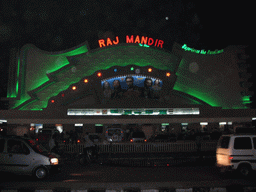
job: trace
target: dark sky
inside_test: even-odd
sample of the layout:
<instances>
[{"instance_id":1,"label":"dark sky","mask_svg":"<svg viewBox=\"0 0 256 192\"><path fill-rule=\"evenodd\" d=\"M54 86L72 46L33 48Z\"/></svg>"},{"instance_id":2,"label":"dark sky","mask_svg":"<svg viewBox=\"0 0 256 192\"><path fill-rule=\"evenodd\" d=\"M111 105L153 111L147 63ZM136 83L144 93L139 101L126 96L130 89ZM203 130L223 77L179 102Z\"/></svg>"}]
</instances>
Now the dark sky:
<instances>
[{"instance_id":1,"label":"dark sky","mask_svg":"<svg viewBox=\"0 0 256 192\"><path fill-rule=\"evenodd\" d=\"M171 50L173 42L184 43L193 48L209 50L222 49L230 45L236 45L240 44L249 45L252 21L250 16L252 4L245 3L242 1L219 1L200 1L178 0L174 1L166 0L72 0L2 0L0 6L0 69L1 73L0 82L0 97L6 97L7 84L8 78L8 66L10 49L15 47L20 48L27 43L31 43L43 50L50 51L55 51L64 50L75 46L87 40L92 49L97 47L97 40L107 34L111 33L115 36L136 35L146 35L154 38L163 39L165 42L165 48ZM246 52L251 52L250 45Z\"/></svg>"}]
</instances>

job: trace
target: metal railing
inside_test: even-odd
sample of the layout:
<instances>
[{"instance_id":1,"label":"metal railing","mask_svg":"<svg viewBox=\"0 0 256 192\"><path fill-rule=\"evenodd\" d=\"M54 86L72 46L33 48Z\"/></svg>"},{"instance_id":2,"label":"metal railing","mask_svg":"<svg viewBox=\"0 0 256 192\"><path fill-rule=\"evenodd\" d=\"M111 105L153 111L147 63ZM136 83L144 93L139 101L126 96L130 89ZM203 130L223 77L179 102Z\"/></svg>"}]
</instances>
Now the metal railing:
<instances>
[{"instance_id":1,"label":"metal railing","mask_svg":"<svg viewBox=\"0 0 256 192\"><path fill-rule=\"evenodd\" d=\"M99 151L99 153L110 153L108 152L117 153L141 153L146 152L144 153L151 152L196 152L198 149L198 145L193 141L189 142L182 142L160 143L113 143L107 144L101 143L97 144ZM84 147L85 149L85 144L60 144L61 149L66 152L75 153L83 152ZM201 151L214 151L216 148L217 142L215 141L206 141L201 143Z\"/></svg>"}]
</instances>

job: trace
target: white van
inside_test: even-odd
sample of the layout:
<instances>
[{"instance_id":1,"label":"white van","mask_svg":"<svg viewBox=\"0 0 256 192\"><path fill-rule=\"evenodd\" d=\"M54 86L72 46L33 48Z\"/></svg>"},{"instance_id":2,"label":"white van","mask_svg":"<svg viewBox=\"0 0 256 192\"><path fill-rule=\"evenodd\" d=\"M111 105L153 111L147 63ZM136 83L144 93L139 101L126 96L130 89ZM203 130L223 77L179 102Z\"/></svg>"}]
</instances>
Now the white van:
<instances>
[{"instance_id":1,"label":"white van","mask_svg":"<svg viewBox=\"0 0 256 192\"><path fill-rule=\"evenodd\" d=\"M256 135L254 134L231 134L227 135L222 135L219 140L217 145L216 154L216 165L220 168L221 172L231 171L235 170L239 172L242 176L248 176L251 172L252 170L256 170Z\"/></svg>"},{"instance_id":2,"label":"white van","mask_svg":"<svg viewBox=\"0 0 256 192\"><path fill-rule=\"evenodd\" d=\"M45 149L41 146L36 144L34 140L28 138L13 136L5 136L0 138L0 172L8 172L16 174L28 175L32 175L39 179L43 179L50 173L59 172L60 169L59 164L59 159L56 154L51 154Z\"/></svg>"}]
</instances>

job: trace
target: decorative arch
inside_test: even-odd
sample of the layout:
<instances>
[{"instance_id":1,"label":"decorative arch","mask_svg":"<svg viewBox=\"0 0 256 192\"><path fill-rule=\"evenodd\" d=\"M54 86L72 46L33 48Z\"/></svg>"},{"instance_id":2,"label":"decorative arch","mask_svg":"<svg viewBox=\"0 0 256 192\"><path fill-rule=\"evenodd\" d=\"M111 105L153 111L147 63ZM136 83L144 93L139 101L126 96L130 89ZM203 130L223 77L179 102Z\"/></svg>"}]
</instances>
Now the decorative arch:
<instances>
[{"instance_id":1,"label":"decorative arch","mask_svg":"<svg viewBox=\"0 0 256 192\"><path fill-rule=\"evenodd\" d=\"M87 76L80 79L80 81L69 86L66 90L62 91L57 95L49 99L48 102L47 108L63 107L67 107L72 103L85 98L92 95L95 100L94 106L105 106L106 103L102 102L104 100L103 91L103 82L104 82L110 79L122 77L124 78L128 76L135 76L147 78L157 79L161 79L162 85L160 95L169 95L174 85L176 79L176 75L172 71L166 70L160 70L152 66L141 67L134 65L128 65L130 66L122 67L118 66L114 66L106 70L101 70L97 71L93 74L91 76ZM91 105L91 103L79 107L86 107ZM110 106L109 107L113 106L110 101ZM138 69L140 71L138 74ZM154 103L154 101L151 102Z\"/></svg>"},{"instance_id":2,"label":"decorative arch","mask_svg":"<svg viewBox=\"0 0 256 192\"><path fill-rule=\"evenodd\" d=\"M120 44L115 46L111 46L88 51L83 53L80 52L76 55L67 56L65 55L61 55L68 61L67 64L55 71L50 71L45 69L45 75L49 80L41 84L37 83L39 86L30 90L27 85L24 85L24 92L27 96L20 100L18 97L13 103L14 109L25 110L42 110L48 106L48 101L62 92L66 90L72 85L80 81L84 77L89 77L95 75L95 71L99 71L106 70L114 66L123 70L128 70L124 67L132 64L138 67L153 66L160 70L170 70L175 74L179 64L179 58L167 51L144 47L142 47L137 44ZM29 65L23 63L23 66L27 65L27 70L29 70L30 66L35 65L32 58ZM44 52L40 56L43 58L53 57L53 55L48 55ZM27 54L25 57L31 58L31 54ZM99 84L94 86L100 86L100 82L95 81ZM40 66L40 62L36 64ZM34 80L35 84L38 80ZM26 84L27 81L22 82ZM40 52L38 49L36 52Z\"/></svg>"}]
</instances>

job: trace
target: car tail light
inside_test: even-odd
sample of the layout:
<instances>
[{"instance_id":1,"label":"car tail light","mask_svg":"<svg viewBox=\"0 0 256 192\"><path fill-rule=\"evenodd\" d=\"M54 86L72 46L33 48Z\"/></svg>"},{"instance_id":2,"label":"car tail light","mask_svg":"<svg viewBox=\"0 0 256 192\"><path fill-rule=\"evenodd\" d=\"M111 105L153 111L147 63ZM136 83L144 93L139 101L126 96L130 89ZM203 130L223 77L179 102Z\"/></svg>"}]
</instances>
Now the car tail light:
<instances>
[{"instance_id":1,"label":"car tail light","mask_svg":"<svg viewBox=\"0 0 256 192\"><path fill-rule=\"evenodd\" d=\"M230 164L233 158L234 157L230 156L228 158L229 165Z\"/></svg>"}]
</instances>

